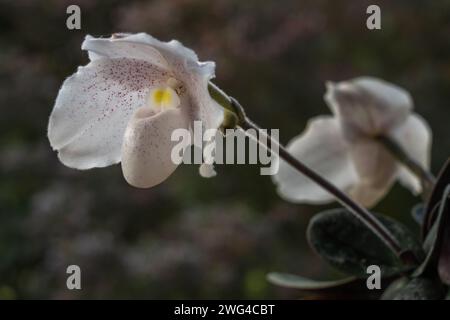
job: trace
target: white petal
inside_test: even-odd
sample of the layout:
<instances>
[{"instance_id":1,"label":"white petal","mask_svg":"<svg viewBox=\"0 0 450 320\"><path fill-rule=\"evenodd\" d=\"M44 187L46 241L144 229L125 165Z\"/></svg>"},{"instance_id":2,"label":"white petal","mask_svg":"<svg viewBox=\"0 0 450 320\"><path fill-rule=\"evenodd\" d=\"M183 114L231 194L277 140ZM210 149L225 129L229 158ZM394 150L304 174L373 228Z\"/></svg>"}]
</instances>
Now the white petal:
<instances>
[{"instance_id":1,"label":"white petal","mask_svg":"<svg viewBox=\"0 0 450 320\"><path fill-rule=\"evenodd\" d=\"M203 144L199 146L194 146L194 148L200 148L200 151L203 147L203 159L204 163L201 164L199 168L199 173L202 177L207 178L215 177L217 174L214 167L215 156L214 156L217 151L214 151L214 153L206 152L204 151L209 150L213 150L217 147L216 142L215 140L216 136L213 136L210 140L205 143L201 143Z\"/></svg>"},{"instance_id":2,"label":"white petal","mask_svg":"<svg viewBox=\"0 0 450 320\"><path fill-rule=\"evenodd\" d=\"M355 185L349 192L350 197L355 201L365 207L370 208L376 205L385 195L392 185L395 180L390 180L389 184L381 188L374 187L369 184L362 182Z\"/></svg>"},{"instance_id":3,"label":"white petal","mask_svg":"<svg viewBox=\"0 0 450 320\"><path fill-rule=\"evenodd\" d=\"M186 47L177 40L172 40L168 42L161 41L145 33L138 33L136 34L122 34L114 35L109 38L95 38L88 35L82 45L82 50L88 50L91 59L96 59L99 57L118 58L122 57L148 61L157 66L168 70L184 68L190 71L199 71L206 74L214 74L215 65L214 62L199 62L198 58L194 51Z\"/></svg>"},{"instance_id":4,"label":"white petal","mask_svg":"<svg viewBox=\"0 0 450 320\"><path fill-rule=\"evenodd\" d=\"M156 185L162 182L171 175L178 165L173 162L171 156L172 148L179 142L171 140L172 131L182 128L187 129L189 121L182 108L168 109L158 113L154 110L147 107L144 107L137 110L131 119L127 127L122 148L122 170L125 178L130 185L141 188L148 188Z\"/></svg>"},{"instance_id":5,"label":"white petal","mask_svg":"<svg viewBox=\"0 0 450 320\"><path fill-rule=\"evenodd\" d=\"M349 190L357 181L357 175L351 162L348 152L348 147L342 136L337 119L329 117L317 117L310 121L304 133L292 140L288 145L288 150L297 158L302 162L330 181L343 191ZM280 161L278 173L273 176L273 180L278 186L278 193L287 200L294 202L317 203L323 203L331 201L334 199L331 195L310 179L295 170L283 160ZM278 164L274 163L275 168Z\"/></svg>"},{"instance_id":6,"label":"white petal","mask_svg":"<svg viewBox=\"0 0 450 320\"><path fill-rule=\"evenodd\" d=\"M180 42L176 40L172 40L168 42L161 41L145 33L140 33L136 34L132 34L115 40L113 41L118 43L122 42L147 45L152 47L159 51L166 61L172 71L176 73L185 73L188 77L188 79L193 80L191 78L197 74L202 76L208 80L214 77L215 67L215 63L212 61L200 62L195 52L191 49L186 47ZM179 79L184 81L187 79Z\"/></svg>"},{"instance_id":7,"label":"white petal","mask_svg":"<svg viewBox=\"0 0 450 320\"><path fill-rule=\"evenodd\" d=\"M149 63L139 60L119 58L120 59L98 59L81 68L64 82L59 92L49 121L48 136L53 149L58 150L60 159L66 166L82 169L107 166L120 161L120 150L126 126L132 114L137 108L145 105L151 87L161 85L164 80L164 72Z\"/></svg>"},{"instance_id":8,"label":"white petal","mask_svg":"<svg viewBox=\"0 0 450 320\"><path fill-rule=\"evenodd\" d=\"M199 168L199 173L202 177L207 178L215 177L217 174L217 173L214 168L214 165L212 164L203 163Z\"/></svg>"},{"instance_id":9,"label":"white petal","mask_svg":"<svg viewBox=\"0 0 450 320\"><path fill-rule=\"evenodd\" d=\"M351 80L342 82L335 84L331 83L327 83L327 91L324 98L332 110L338 117L341 121L342 127L347 138L352 139L362 134L373 136L385 133L392 128L401 123L405 120L411 111L413 106L412 100L408 92L397 86L379 79L368 77L362 77Z\"/></svg>"},{"instance_id":10,"label":"white petal","mask_svg":"<svg viewBox=\"0 0 450 320\"><path fill-rule=\"evenodd\" d=\"M162 69L169 70L170 68L168 62L164 57L155 47L143 42L135 41L127 41L128 37L129 36L116 38L114 36L110 38L95 38L89 35L87 35L82 45L82 50L88 50L90 59L95 60L101 58L129 58L146 61ZM159 41L154 38L153 37L154 41Z\"/></svg>"},{"instance_id":11,"label":"white petal","mask_svg":"<svg viewBox=\"0 0 450 320\"><path fill-rule=\"evenodd\" d=\"M109 45L103 52L108 55L108 48L124 44L128 46L132 45L137 47L142 46L152 47L158 51L166 62L174 76L184 84L191 99L191 110L192 120L202 120L204 129L217 128L222 124L223 118L223 108L215 101L210 97L208 89L208 82L215 77L215 63L211 61L204 62L200 62L194 51L186 47L180 42L176 40L172 40L168 42L161 41L145 33L138 33L136 34L124 35L114 39L91 39L85 41L83 48L88 49L93 46L86 43L100 43ZM125 55L136 51L129 49L121 53Z\"/></svg>"},{"instance_id":12,"label":"white petal","mask_svg":"<svg viewBox=\"0 0 450 320\"><path fill-rule=\"evenodd\" d=\"M391 132L391 137L398 142L404 151L413 159L421 165L424 169L428 170L430 165L430 159L432 136L432 132L424 119L416 114L414 114L409 116L406 122ZM419 180L406 167L401 166L399 173L399 179L401 183L410 189L413 193L417 194L421 192L422 188Z\"/></svg>"},{"instance_id":13,"label":"white petal","mask_svg":"<svg viewBox=\"0 0 450 320\"><path fill-rule=\"evenodd\" d=\"M193 81L188 85L191 98L191 106L194 106L191 110L194 120L198 120L202 121L203 129L204 131L208 129L216 129L220 127L223 121L224 117L224 109L214 100L210 97L207 87L209 82L205 79L203 80Z\"/></svg>"},{"instance_id":14,"label":"white petal","mask_svg":"<svg viewBox=\"0 0 450 320\"><path fill-rule=\"evenodd\" d=\"M358 199L364 206L372 206L384 196L390 188L395 180L398 168L395 160L388 150L376 141L369 138L361 139L350 145L350 152L357 174L358 172L359 181L351 191L351 195Z\"/></svg>"},{"instance_id":15,"label":"white petal","mask_svg":"<svg viewBox=\"0 0 450 320\"><path fill-rule=\"evenodd\" d=\"M111 58L124 57L142 59L168 70L179 80L185 85L188 93L191 97L190 110L192 120L202 120L205 129L216 128L220 126L223 120L223 108L216 103L210 96L208 90L208 83L215 75L215 63L210 61L206 62L200 62L194 51L182 45L179 41L173 40L168 42L164 42L144 33L136 34L124 34L109 38L95 38L87 36L82 46L83 50L88 50L97 54L91 57L95 59L99 55Z\"/></svg>"},{"instance_id":16,"label":"white petal","mask_svg":"<svg viewBox=\"0 0 450 320\"><path fill-rule=\"evenodd\" d=\"M118 37L113 41L119 42L123 42L138 43L143 44L154 47L164 55L168 55L171 56L176 55L184 59L189 60L196 62L198 61L198 57L193 50L186 47L180 42L176 40L172 40L167 42L158 40L150 35L143 32L139 33L131 34L124 34Z\"/></svg>"}]
</instances>

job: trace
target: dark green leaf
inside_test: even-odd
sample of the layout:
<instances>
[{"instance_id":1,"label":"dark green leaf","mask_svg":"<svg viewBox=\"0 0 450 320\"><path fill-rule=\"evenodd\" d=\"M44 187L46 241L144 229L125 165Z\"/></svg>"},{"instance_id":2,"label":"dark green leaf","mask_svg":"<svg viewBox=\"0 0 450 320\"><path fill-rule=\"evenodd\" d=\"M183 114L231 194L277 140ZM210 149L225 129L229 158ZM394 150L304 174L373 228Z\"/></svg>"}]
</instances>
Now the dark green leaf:
<instances>
[{"instance_id":1,"label":"dark green leaf","mask_svg":"<svg viewBox=\"0 0 450 320\"><path fill-rule=\"evenodd\" d=\"M390 299L395 300L439 300L445 298L445 290L440 281L427 278L413 278L405 284L401 284L399 288L394 292L390 292ZM386 299L385 297L382 298Z\"/></svg>"},{"instance_id":2,"label":"dark green leaf","mask_svg":"<svg viewBox=\"0 0 450 320\"><path fill-rule=\"evenodd\" d=\"M324 281L318 281L295 275L279 273L270 273L267 278L269 282L286 288L299 289L299 296L303 299L316 300L314 299L322 300L333 299L331 300L342 299L378 299L380 295L379 290L367 290L366 282L366 278L359 279L355 277L350 277L338 280Z\"/></svg>"},{"instance_id":3,"label":"dark green leaf","mask_svg":"<svg viewBox=\"0 0 450 320\"><path fill-rule=\"evenodd\" d=\"M398 291L403 288L403 287L409 283L409 279L406 277L402 277L400 278L399 278L394 281L386 288L381 297L381 300L393 300Z\"/></svg>"},{"instance_id":4,"label":"dark green leaf","mask_svg":"<svg viewBox=\"0 0 450 320\"><path fill-rule=\"evenodd\" d=\"M445 189L450 183L450 160L449 158L442 168L438 176L434 187L429 200L428 201L425 209L424 224L423 222L422 233L423 239L425 239L433 224L436 219L437 211L435 208L438 207L438 203L442 199L442 195Z\"/></svg>"},{"instance_id":5,"label":"dark green leaf","mask_svg":"<svg viewBox=\"0 0 450 320\"><path fill-rule=\"evenodd\" d=\"M442 281L443 282L448 285L450 285L450 223L447 223L447 226L443 236L442 245L441 251L438 263L438 270L439 276Z\"/></svg>"},{"instance_id":6,"label":"dark green leaf","mask_svg":"<svg viewBox=\"0 0 450 320\"><path fill-rule=\"evenodd\" d=\"M450 213L450 183L445 189L442 196L442 200L438 202L439 206L437 216L433 224L428 233L424 243L424 248L427 254L426 258L413 274L417 277L425 275L435 276L438 270L438 265L441 259L439 258L442 256L442 268L448 266L448 245L448 239L447 234L450 227L449 219ZM444 272L443 275L446 280L447 276ZM442 272L447 271L448 274L448 270L442 270Z\"/></svg>"},{"instance_id":7,"label":"dark green leaf","mask_svg":"<svg viewBox=\"0 0 450 320\"><path fill-rule=\"evenodd\" d=\"M318 281L295 275L291 274L281 273L269 273L267 276L267 280L271 283L277 285L285 287L298 289L303 290L320 290L333 288L337 287L341 287L353 282L358 279L354 277L350 277L338 280L326 281Z\"/></svg>"},{"instance_id":8,"label":"dark green leaf","mask_svg":"<svg viewBox=\"0 0 450 320\"><path fill-rule=\"evenodd\" d=\"M336 209L323 212L318 214L312 218L309 224L307 234L309 242L318 254L334 267L342 271L355 276L363 277L367 276L367 267L371 265L379 265L383 276L389 276L406 270L401 262L374 233L350 213L344 209ZM380 215L376 215L379 219L386 227L398 240L402 248L411 250L418 256L422 256L423 253L420 245L408 229L398 222L385 216Z\"/></svg>"}]
</instances>

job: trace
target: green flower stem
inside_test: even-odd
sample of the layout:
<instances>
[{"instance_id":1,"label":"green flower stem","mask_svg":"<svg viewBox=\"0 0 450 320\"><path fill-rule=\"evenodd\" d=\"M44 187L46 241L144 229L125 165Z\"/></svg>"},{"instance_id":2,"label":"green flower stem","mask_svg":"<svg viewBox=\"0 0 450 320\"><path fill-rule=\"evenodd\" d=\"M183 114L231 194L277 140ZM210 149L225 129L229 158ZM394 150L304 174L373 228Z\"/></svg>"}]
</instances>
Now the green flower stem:
<instances>
[{"instance_id":1,"label":"green flower stem","mask_svg":"<svg viewBox=\"0 0 450 320\"><path fill-rule=\"evenodd\" d=\"M436 180L432 173L428 171L424 168L417 162L408 155L405 151L396 141L391 138L387 136L379 136L377 139L396 159L406 167L420 180L422 187L422 198L426 201L430 196Z\"/></svg>"},{"instance_id":2,"label":"green flower stem","mask_svg":"<svg viewBox=\"0 0 450 320\"><path fill-rule=\"evenodd\" d=\"M352 213L384 242L393 253L406 264L414 264L419 261L412 252L407 250L402 249L397 240L387 228L369 211L354 201L347 195L327 180L295 158L289 151L277 141L268 136L271 146L277 145L279 150L279 156L283 159L299 172L306 176L326 190L335 197L338 202L339 202ZM246 116L243 108L235 99L228 96L211 83L209 89L211 96L227 110L234 113L238 120L238 124L243 130L252 129L258 130L261 129Z\"/></svg>"}]
</instances>

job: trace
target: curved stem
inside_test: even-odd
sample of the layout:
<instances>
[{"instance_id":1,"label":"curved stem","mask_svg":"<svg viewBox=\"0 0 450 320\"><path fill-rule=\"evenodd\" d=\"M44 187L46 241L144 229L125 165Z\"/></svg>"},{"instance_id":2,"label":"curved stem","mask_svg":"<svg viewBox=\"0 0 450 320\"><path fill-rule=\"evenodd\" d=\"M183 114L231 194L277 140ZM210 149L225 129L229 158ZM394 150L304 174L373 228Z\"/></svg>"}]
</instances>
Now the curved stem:
<instances>
[{"instance_id":1,"label":"curved stem","mask_svg":"<svg viewBox=\"0 0 450 320\"><path fill-rule=\"evenodd\" d=\"M351 199L334 185L298 160L282 145L268 136L270 140L271 145L278 144L279 156L299 172L303 174L334 196L338 202L339 202L357 217L361 221L384 241L389 248L394 252L396 256L401 257L403 253L402 249L395 238L391 233L374 215ZM240 125L244 130L251 129L259 130L262 129L246 117L244 122Z\"/></svg>"},{"instance_id":2,"label":"curved stem","mask_svg":"<svg viewBox=\"0 0 450 320\"><path fill-rule=\"evenodd\" d=\"M271 146L277 145L279 152L279 156L283 159L299 172L303 174L329 192L339 202L346 208L384 242L393 253L406 264L418 263L417 257L410 251L402 249L397 240L387 228L369 211L354 201L347 195L327 180L295 158L289 151L277 141L266 135ZM215 86L214 84L210 83L209 88L212 98L214 99L226 109L232 112L237 116L239 125L243 130L252 129L257 130L260 134L264 134L260 127L248 118L245 113L243 108L236 99L228 96ZM257 140L263 147L267 148L271 151L269 147L260 142L259 137Z\"/></svg>"},{"instance_id":3,"label":"curved stem","mask_svg":"<svg viewBox=\"0 0 450 320\"><path fill-rule=\"evenodd\" d=\"M396 141L391 138L387 136L379 136L377 139L396 159L406 167L415 175L420 179L423 191L422 192L422 196L424 200L427 200L431 194L434 185L436 180L432 173L423 168L420 164L410 157L404 150Z\"/></svg>"}]
</instances>

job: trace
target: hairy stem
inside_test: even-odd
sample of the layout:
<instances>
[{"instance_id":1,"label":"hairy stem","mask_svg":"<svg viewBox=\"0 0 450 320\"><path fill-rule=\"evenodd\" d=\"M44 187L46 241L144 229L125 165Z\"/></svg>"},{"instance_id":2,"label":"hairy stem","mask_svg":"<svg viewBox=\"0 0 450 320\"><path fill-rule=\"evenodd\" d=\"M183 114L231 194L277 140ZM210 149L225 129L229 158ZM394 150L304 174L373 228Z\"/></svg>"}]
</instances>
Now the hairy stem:
<instances>
[{"instance_id":1,"label":"hairy stem","mask_svg":"<svg viewBox=\"0 0 450 320\"><path fill-rule=\"evenodd\" d=\"M427 201L430 196L436 180L432 173L428 171L424 168L417 162L408 155L405 151L396 141L391 138L387 136L379 136L377 139L398 161L406 167L420 180L422 187L422 198Z\"/></svg>"}]
</instances>

